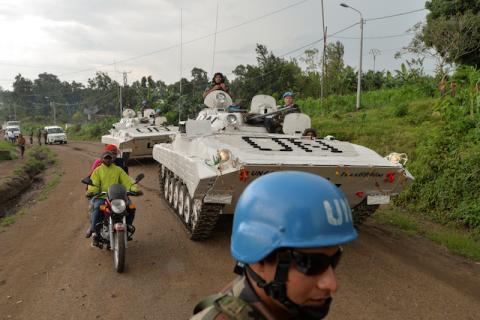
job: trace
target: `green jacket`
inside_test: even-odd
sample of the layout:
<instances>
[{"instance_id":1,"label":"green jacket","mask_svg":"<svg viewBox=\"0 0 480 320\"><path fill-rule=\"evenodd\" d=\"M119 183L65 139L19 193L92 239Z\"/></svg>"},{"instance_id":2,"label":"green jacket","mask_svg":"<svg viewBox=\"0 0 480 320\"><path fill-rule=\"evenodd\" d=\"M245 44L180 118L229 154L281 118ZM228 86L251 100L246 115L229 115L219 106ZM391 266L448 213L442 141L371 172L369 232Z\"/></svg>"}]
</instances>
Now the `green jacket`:
<instances>
[{"instance_id":1,"label":"green jacket","mask_svg":"<svg viewBox=\"0 0 480 320\"><path fill-rule=\"evenodd\" d=\"M127 175L123 169L113 164L109 166L102 164L94 170L90 177L94 186L88 186L87 192L92 193L107 192L109 187L114 184L122 184L127 190L137 192L138 190L137 186L133 184L131 178Z\"/></svg>"},{"instance_id":2,"label":"green jacket","mask_svg":"<svg viewBox=\"0 0 480 320\"><path fill-rule=\"evenodd\" d=\"M241 276L236 279L224 292L208 297L199 303L194 310L194 316L189 320L213 320L217 319L226 320L264 320L267 318L256 309L261 307L261 303L258 297L253 290L245 277Z\"/></svg>"}]
</instances>

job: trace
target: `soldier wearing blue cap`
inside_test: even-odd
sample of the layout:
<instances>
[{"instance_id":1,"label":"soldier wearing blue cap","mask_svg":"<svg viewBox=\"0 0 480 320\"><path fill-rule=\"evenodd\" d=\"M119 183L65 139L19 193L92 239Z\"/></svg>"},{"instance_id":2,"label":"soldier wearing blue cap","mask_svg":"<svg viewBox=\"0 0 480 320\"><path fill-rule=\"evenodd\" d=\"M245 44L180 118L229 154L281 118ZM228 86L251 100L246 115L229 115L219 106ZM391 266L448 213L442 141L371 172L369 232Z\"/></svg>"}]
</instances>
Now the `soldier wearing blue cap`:
<instances>
[{"instance_id":1,"label":"soldier wearing blue cap","mask_svg":"<svg viewBox=\"0 0 480 320\"><path fill-rule=\"evenodd\" d=\"M239 274L238 278L221 293L209 297L198 304L191 319L197 320L218 319L322 319L327 315L332 299L332 295L337 289L335 269L342 255L341 245L357 239L357 234L353 226L351 211L346 198L342 191L329 181L319 176L301 172L277 172L260 177L250 184L239 199L235 212L231 245L231 253L238 263L235 271Z\"/></svg>"},{"instance_id":2,"label":"soldier wearing blue cap","mask_svg":"<svg viewBox=\"0 0 480 320\"><path fill-rule=\"evenodd\" d=\"M301 112L299 107L298 105L294 103L294 96L293 92L289 91L288 91L284 93L282 97L284 100L284 105L280 108L289 108L293 109L288 113L295 112Z\"/></svg>"}]
</instances>

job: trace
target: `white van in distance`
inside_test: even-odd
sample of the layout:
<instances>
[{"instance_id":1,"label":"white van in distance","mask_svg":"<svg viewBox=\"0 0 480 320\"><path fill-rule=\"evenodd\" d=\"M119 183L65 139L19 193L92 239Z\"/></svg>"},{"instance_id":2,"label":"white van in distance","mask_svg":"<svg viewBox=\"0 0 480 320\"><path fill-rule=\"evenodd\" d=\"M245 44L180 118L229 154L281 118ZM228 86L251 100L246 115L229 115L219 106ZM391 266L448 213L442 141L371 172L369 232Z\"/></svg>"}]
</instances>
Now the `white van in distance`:
<instances>
[{"instance_id":1,"label":"white van in distance","mask_svg":"<svg viewBox=\"0 0 480 320\"><path fill-rule=\"evenodd\" d=\"M49 144L58 143L62 144L66 144L67 142L67 136L63 128L62 128L58 126L47 126L43 129L47 132L47 136L46 143Z\"/></svg>"}]
</instances>

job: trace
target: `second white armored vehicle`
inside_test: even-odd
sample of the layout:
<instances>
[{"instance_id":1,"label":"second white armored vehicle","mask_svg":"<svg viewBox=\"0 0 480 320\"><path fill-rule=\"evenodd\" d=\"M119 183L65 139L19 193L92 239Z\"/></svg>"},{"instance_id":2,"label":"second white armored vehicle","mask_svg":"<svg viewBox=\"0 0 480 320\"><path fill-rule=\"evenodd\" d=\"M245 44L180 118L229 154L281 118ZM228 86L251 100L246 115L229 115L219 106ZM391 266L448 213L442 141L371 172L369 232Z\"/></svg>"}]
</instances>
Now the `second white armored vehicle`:
<instances>
[{"instance_id":1,"label":"second white armored vehicle","mask_svg":"<svg viewBox=\"0 0 480 320\"><path fill-rule=\"evenodd\" d=\"M153 146L160 143L169 143L177 131L177 127L166 126L166 118L156 116L155 111L151 109L147 109L137 115L135 111L131 109L124 109L123 116L118 123L115 123L109 133L109 134L102 136L102 143L115 145L118 149L121 157L125 160L136 158L151 158Z\"/></svg>"},{"instance_id":2,"label":"second white armored vehicle","mask_svg":"<svg viewBox=\"0 0 480 320\"><path fill-rule=\"evenodd\" d=\"M348 203L338 202L332 210L332 219L339 221L350 218L346 211L347 204L353 209L353 221L360 223L376 210L380 204L388 204L392 195L396 195L414 178L404 167L406 156L402 154L393 154L384 158L372 150L362 146L336 140L332 136L317 140L301 136L305 129L311 126L310 117L301 113L288 113L288 109L279 108L272 97L263 95L254 97L249 111L230 108L231 98L222 91L214 91L205 98L205 105L209 107L201 111L195 120L188 120L183 131L176 135L172 143L154 145L153 158L160 163L160 187L162 195L184 224L192 240L201 240L209 237L221 214L233 214L237 202L245 187L256 178L274 171L291 170L308 172L320 175L335 183L347 195ZM282 133L269 133L263 124L282 119Z\"/></svg>"}]
</instances>

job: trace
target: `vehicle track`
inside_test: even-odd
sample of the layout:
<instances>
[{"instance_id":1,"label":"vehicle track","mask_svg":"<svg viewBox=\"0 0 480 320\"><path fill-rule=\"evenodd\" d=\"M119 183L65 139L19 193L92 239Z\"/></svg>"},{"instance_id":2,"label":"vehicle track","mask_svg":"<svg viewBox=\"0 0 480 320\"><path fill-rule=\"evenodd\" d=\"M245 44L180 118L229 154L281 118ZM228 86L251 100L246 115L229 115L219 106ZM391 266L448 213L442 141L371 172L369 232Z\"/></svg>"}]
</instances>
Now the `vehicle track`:
<instances>
[{"instance_id":1,"label":"vehicle track","mask_svg":"<svg viewBox=\"0 0 480 320\"><path fill-rule=\"evenodd\" d=\"M227 219L209 240L201 242L190 241L183 227L161 200L158 193L158 167L154 161L141 161L133 163L129 170L132 177L143 171L147 177L142 181L144 196L133 199L137 205L136 232L134 240L127 250L125 274L118 274L113 270L112 254L92 247L83 235L88 225L85 215L87 202L83 196L86 188L79 182L87 173L95 156L101 153L102 143L72 142L66 145L48 146L58 153L61 169L65 172L56 188L45 201L35 203L17 222L0 233L0 319L187 319L199 299L220 289L233 278L233 262L229 254L229 236L231 224ZM449 254L443 249L422 238L406 236L368 222L360 230L360 239L346 248L344 258L338 269L340 288L335 297L329 319L476 319L480 313L480 265Z\"/></svg>"}]
</instances>

